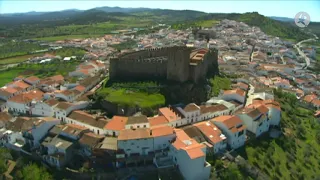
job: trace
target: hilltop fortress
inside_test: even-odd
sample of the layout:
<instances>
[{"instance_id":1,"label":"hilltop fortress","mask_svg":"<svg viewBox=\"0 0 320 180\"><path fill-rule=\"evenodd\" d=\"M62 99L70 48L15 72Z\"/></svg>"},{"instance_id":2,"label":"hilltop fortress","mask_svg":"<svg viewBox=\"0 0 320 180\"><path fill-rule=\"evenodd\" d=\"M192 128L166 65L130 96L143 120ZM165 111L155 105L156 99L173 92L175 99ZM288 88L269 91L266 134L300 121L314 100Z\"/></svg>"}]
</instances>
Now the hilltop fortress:
<instances>
[{"instance_id":1,"label":"hilltop fortress","mask_svg":"<svg viewBox=\"0 0 320 180\"><path fill-rule=\"evenodd\" d=\"M197 49L185 47L175 46L173 47L169 47L149 49L129 53L118 56L120 57L110 59L110 79L150 79L154 78L180 82L192 81L196 83L205 80L208 75L213 75L218 73L218 50L205 48Z\"/></svg>"}]
</instances>

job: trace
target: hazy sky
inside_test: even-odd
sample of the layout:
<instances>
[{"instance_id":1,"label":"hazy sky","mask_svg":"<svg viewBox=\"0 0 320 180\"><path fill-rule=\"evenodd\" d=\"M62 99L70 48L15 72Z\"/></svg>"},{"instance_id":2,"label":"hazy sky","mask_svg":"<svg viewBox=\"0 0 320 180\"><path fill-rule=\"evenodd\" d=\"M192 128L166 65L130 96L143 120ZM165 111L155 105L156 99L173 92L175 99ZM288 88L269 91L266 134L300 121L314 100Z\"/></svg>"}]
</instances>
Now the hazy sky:
<instances>
[{"instance_id":1,"label":"hazy sky","mask_svg":"<svg viewBox=\"0 0 320 180\"><path fill-rule=\"evenodd\" d=\"M257 1L251 0L247 1L239 0L235 1L227 0L222 1L214 0L208 0L204 1L192 0L185 1L181 0L164 0L146 1L120 0L116 1L100 0L101 1L77 0L72 1L58 0L53 1L45 0L38 0L34 1L24 0L0 0L0 13L24 12L35 11L54 11L74 8L83 10L103 6L136 7L143 7L167 9L174 9L181 10L185 9L196 10L207 12L220 12L225 13L238 12L240 13L257 11L261 14L268 16L277 16L294 18L295 14L301 11L309 13L312 21L320 21L320 1L310 1L306 0L302 1L294 1L284 0L280 1L272 0L263 0Z\"/></svg>"}]
</instances>

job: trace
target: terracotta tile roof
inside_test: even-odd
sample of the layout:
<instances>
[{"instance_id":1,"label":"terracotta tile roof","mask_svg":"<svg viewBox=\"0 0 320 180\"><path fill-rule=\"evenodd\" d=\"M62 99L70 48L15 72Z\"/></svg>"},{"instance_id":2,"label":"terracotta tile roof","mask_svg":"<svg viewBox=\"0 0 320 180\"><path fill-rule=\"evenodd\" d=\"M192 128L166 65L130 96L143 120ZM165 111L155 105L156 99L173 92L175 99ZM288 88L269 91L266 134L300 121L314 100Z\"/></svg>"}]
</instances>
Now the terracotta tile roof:
<instances>
[{"instance_id":1,"label":"terracotta tile roof","mask_svg":"<svg viewBox=\"0 0 320 180\"><path fill-rule=\"evenodd\" d=\"M57 75L55 76L49 77L51 80L59 82L62 81L64 81L64 77L61 75Z\"/></svg>"},{"instance_id":2,"label":"terracotta tile roof","mask_svg":"<svg viewBox=\"0 0 320 180\"><path fill-rule=\"evenodd\" d=\"M129 140L138 139L151 138L150 131L149 129L145 128L140 128L138 129L125 129L120 131L118 138L118 140Z\"/></svg>"},{"instance_id":3,"label":"terracotta tile roof","mask_svg":"<svg viewBox=\"0 0 320 180\"><path fill-rule=\"evenodd\" d=\"M128 118L129 117L117 116L113 116L113 117L104 127L104 129L111 130L119 131L125 129L125 126L127 122Z\"/></svg>"},{"instance_id":4,"label":"terracotta tile roof","mask_svg":"<svg viewBox=\"0 0 320 180\"><path fill-rule=\"evenodd\" d=\"M159 110L160 114L164 116L167 120L169 122L176 121L180 119L181 119L181 117L171 109L167 107L163 107L165 108L160 108Z\"/></svg>"},{"instance_id":5,"label":"terracotta tile roof","mask_svg":"<svg viewBox=\"0 0 320 180\"><path fill-rule=\"evenodd\" d=\"M147 123L149 122L147 116L143 115L139 116L132 116L128 117L128 119L126 125L134 124Z\"/></svg>"},{"instance_id":6,"label":"terracotta tile roof","mask_svg":"<svg viewBox=\"0 0 320 180\"><path fill-rule=\"evenodd\" d=\"M243 88L244 89L248 89L249 87L249 85L242 82L238 82L238 83L232 85L232 86L237 87Z\"/></svg>"},{"instance_id":7,"label":"terracotta tile roof","mask_svg":"<svg viewBox=\"0 0 320 180\"><path fill-rule=\"evenodd\" d=\"M81 69L78 71L84 74L84 75L88 75L89 73L89 71L85 69Z\"/></svg>"},{"instance_id":8,"label":"terracotta tile roof","mask_svg":"<svg viewBox=\"0 0 320 180\"><path fill-rule=\"evenodd\" d=\"M226 90L225 89L224 94L237 94L241 96L245 96L246 92L238 88L236 89L230 90Z\"/></svg>"},{"instance_id":9,"label":"terracotta tile roof","mask_svg":"<svg viewBox=\"0 0 320 180\"><path fill-rule=\"evenodd\" d=\"M7 101L10 101L18 103L27 103L32 101L33 100L37 101L42 100L44 93L42 91L38 90L35 90L31 91L14 96Z\"/></svg>"},{"instance_id":10,"label":"terracotta tile roof","mask_svg":"<svg viewBox=\"0 0 320 180\"><path fill-rule=\"evenodd\" d=\"M17 92L17 89L10 87L2 87L0 90L0 94L2 94L4 96L9 96Z\"/></svg>"},{"instance_id":11,"label":"terracotta tile roof","mask_svg":"<svg viewBox=\"0 0 320 180\"><path fill-rule=\"evenodd\" d=\"M179 129L174 129L175 132L177 136L176 140L171 144L178 150L184 150L189 155L190 159L193 159L206 156L205 155L204 152L203 153L202 148L205 148L205 145L197 143L195 140L190 138L183 130Z\"/></svg>"},{"instance_id":12,"label":"terracotta tile roof","mask_svg":"<svg viewBox=\"0 0 320 180\"><path fill-rule=\"evenodd\" d=\"M320 100L318 99L314 99L311 103L316 106L320 106Z\"/></svg>"},{"instance_id":13,"label":"terracotta tile roof","mask_svg":"<svg viewBox=\"0 0 320 180\"><path fill-rule=\"evenodd\" d=\"M211 121L216 122L220 122L226 126L230 131L234 133L242 130L244 126L245 129L245 127L242 122L240 118L236 116L227 115L225 116L220 116L212 119ZM239 127L236 127L237 126Z\"/></svg>"},{"instance_id":14,"label":"terracotta tile roof","mask_svg":"<svg viewBox=\"0 0 320 180\"><path fill-rule=\"evenodd\" d=\"M93 69L96 68L92 65L80 65L80 69Z\"/></svg>"},{"instance_id":15,"label":"terracotta tile roof","mask_svg":"<svg viewBox=\"0 0 320 180\"><path fill-rule=\"evenodd\" d=\"M56 107L56 108L65 110L68 109L68 108L73 106L73 104L68 102L59 102L59 103Z\"/></svg>"},{"instance_id":16,"label":"terracotta tile roof","mask_svg":"<svg viewBox=\"0 0 320 180\"><path fill-rule=\"evenodd\" d=\"M82 137L79 139L79 143L85 145L89 146L91 148L95 147L98 143L102 142L104 138L104 136L97 135L91 132L87 133L84 133Z\"/></svg>"},{"instance_id":17,"label":"terracotta tile roof","mask_svg":"<svg viewBox=\"0 0 320 180\"><path fill-rule=\"evenodd\" d=\"M67 133L65 134L69 134L73 136L77 136L82 132L86 130L90 130L87 128L79 125L73 124L66 124L65 127L62 128L62 132Z\"/></svg>"},{"instance_id":18,"label":"terracotta tile roof","mask_svg":"<svg viewBox=\"0 0 320 180\"><path fill-rule=\"evenodd\" d=\"M37 77L35 76L30 76L30 77L23 79L28 81L30 82L33 82L41 80Z\"/></svg>"},{"instance_id":19,"label":"terracotta tile roof","mask_svg":"<svg viewBox=\"0 0 320 180\"><path fill-rule=\"evenodd\" d=\"M13 118L9 113L5 112L0 112L0 121L7 122Z\"/></svg>"},{"instance_id":20,"label":"terracotta tile roof","mask_svg":"<svg viewBox=\"0 0 320 180\"><path fill-rule=\"evenodd\" d=\"M153 127L150 129L150 133L152 136L153 137L165 136L174 134L174 129L171 127L166 125L162 125L164 126Z\"/></svg>"},{"instance_id":21,"label":"terracotta tile roof","mask_svg":"<svg viewBox=\"0 0 320 180\"><path fill-rule=\"evenodd\" d=\"M26 89L26 88L30 87L30 85L26 83L21 80L17 81L15 81L10 84L11 85L13 85L22 89Z\"/></svg>"},{"instance_id":22,"label":"terracotta tile roof","mask_svg":"<svg viewBox=\"0 0 320 180\"><path fill-rule=\"evenodd\" d=\"M193 126L196 126L207 138L211 140L211 142L215 144L220 142L224 140L225 138L225 136L221 136L222 134L222 133L214 124L209 121L205 122L202 122L194 124Z\"/></svg>"},{"instance_id":23,"label":"terracotta tile roof","mask_svg":"<svg viewBox=\"0 0 320 180\"><path fill-rule=\"evenodd\" d=\"M318 97L314 94L308 94L310 95L306 95L303 99L305 101L309 103L310 103L315 99Z\"/></svg>"},{"instance_id":24,"label":"terracotta tile roof","mask_svg":"<svg viewBox=\"0 0 320 180\"><path fill-rule=\"evenodd\" d=\"M280 111L281 111L281 107L280 103L274 100L270 100L272 99L268 100L265 100L261 102L268 108L274 108L279 110Z\"/></svg>"},{"instance_id":25,"label":"terracotta tile roof","mask_svg":"<svg viewBox=\"0 0 320 180\"><path fill-rule=\"evenodd\" d=\"M43 102L50 106L54 106L58 104L60 102L58 100L54 99L50 99Z\"/></svg>"},{"instance_id":26,"label":"terracotta tile roof","mask_svg":"<svg viewBox=\"0 0 320 180\"><path fill-rule=\"evenodd\" d=\"M194 159L205 156L204 152L201 150L201 148L194 147L196 148L187 149L186 151L190 158L193 159Z\"/></svg>"},{"instance_id":27,"label":"terracotta tile roof","mask_svg":"<svg viewBox=\"0 0 320 180\"><path fill-rule=\"evenodd\" d=\"M200 113L203 114L208 113L212 113L220 111L223 111L228 109L227 107L221 104L217 104L219 105L201 105L200 108Z\"/></svg>"},{"instance_id":28,"label":"terracotta tile roof","mask_svg":"<svg viewBox=\"0 0 320 180\"><path fill-rule=\"evenodd\" d=\"M74 88L74 89L80 92L85 92L83 91L87 88L83 87L85 86L79 85Z\"/></svg>"},{"instance_id":29,"label":"terracotta tile roof","mask_svg":"<svg viewBox=\"0 0 320 180\"><path fill-rule=\"evenodd\" d=\"M75 93L71 90L63 90L65 91L60 91L61 94L68 96L73 94Z\"/></svg>"},{"instance_id":30,"label":"terracotta tile roof","mask_svg":"<svg viewBox=\"0 0 320 180\"><path fill-rule=\"evenodd\" d=\"M98 119L91 115L83 111L80 111L76 110L78 111L73 111L68 117L76 121L93 126L93 127L104 128L104 127L107 123L108 122L104 119Z\"/></svg>"},{"instance_id":31,"label":"terracotta tile roof","mask_svg":"<svg viewBox=\"0 0 320 180\"><path fill-rule=\"evenodd\" d=\"M151 127L156 126L167 124L168 124L168 122L166 118L164 116L160 115L161 116L152 117L148 119L149 123Z\"/></svg>"},{"instance_id":32,"label":"terracotta tile roof","mask_svg":"<svg viewBox=\"0 0 320 180\"><path fill-rule=\"evenodd\" d=\"M186 112L191 112L195 111L200 110L200 107L193 103L188 104L187 106L185 106L183 110Z\"/></svg>"}]
</instances>

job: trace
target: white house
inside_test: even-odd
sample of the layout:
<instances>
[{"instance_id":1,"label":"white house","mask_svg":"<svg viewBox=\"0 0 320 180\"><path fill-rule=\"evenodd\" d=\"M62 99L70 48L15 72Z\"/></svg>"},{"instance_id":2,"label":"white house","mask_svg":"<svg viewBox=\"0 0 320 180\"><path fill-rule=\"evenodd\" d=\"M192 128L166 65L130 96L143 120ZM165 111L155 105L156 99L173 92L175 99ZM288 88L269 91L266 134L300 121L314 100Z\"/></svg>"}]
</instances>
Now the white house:
<instances>
[{"instance_id":1,"label":"white house","mask_svg":"<svg viewBox=\"0 0 320 180\"><path fill-rule=\"evenodd\" d=\"M269 100L254 100L254 105L258 105L262 104L266 106L269 110L268 112L268 116L270 127L274 126L278 126L280 125L281 115L281 110L280 103L272 99L267 99Z\"/></svg>"},{"instance_id":2,"label":"white house","mask_svg":"<svg viewBox=\"0 0 320 180\"><path fill-rule=\"evenodd\" d=\"M105 125L104 130L106 135L115 137L119 136L120 131L125 129L126 124L128 119L128 117L118 116L113 116L111 120Z\"/></svg>"},{"instance_id":3,"label":"white house","mask_svg":"<svg viewBox=\"0 0 320 180\"><path fill-rule=\"evenodd\" d=\"M197 119L200 121L208 120L215 117L222 115L229 115L231 112L227 107L221 104L217 104L219 105L201 105L200 108L200 117Z\"/></svg>"},{"instance_id":4,"label":"white house","mask_svg":"<svg viewBox=\"0 0 320 180\"><path fill-rule=\"evenodd\" d=\"M30 114L31 116L31 112L32 102L41 101L43 98L43 92L39 90L35 90L23 93L22 93L12 97L13 98L8 99L7 104L9 111L25 114Z\"/></svg>"},{"instance_id":5,"label":"white house","mask_svg":"<svg viewBox=\"0 0 320 180\"><path fill-rule=\"evenodd\" d=\"M193 125L194 126L198 128L205 137L207 142L212 145L213 145L213 152L211 152L215 154L217 153L225 150L227 146L227 140L225 135L223 134L222 134L221 130L216 127L213 123L209 121L204 121L206 122L200 122Z\"/></svg>"},{"instance_id":6,"label":"white house","mask_svg":"<svg viewBox=\"0 0 320 180\"><path fill-rule=\"evenodd\" d=\"M148 155L149 153L154 151L154 140L150 134L150 130L147 128L140 128L138 129L127 129L120 131L120 133L118 137L118 149L120 149L124 151L127 157L134 156Z\"/></svg>"},{"instance_id":7,"label":"white house","mask_svg":"<svg viewBox=\"0 0 320 180\"><path fill-rule=\"evenodd\" d=\"M227 90L223 91L223 95L222 93L221 98L222 99L226 101L233 101L231 100L237 101L243 104L244 104L246 97L246 92L240 89L236 89L232 90Z\"/></svg>"},{"instance_id":8,"label":"white house","mask_svg":"<svg viewBox=\"0 0 320 180\"><path fill-rule=\"evenodd\" d=\"M55 96L56 98L60 98L64 100L69 102L73 102L76 98L80 96L82 94L79 91L75 90L65 90L61 91L57 91L55 92Z\"/></svg>"},{"instance_id":9,"label":"white house","mask_svg":"<svg viewBox=\"0 0 320 180\"><path fill-rule=\"evenodd\" d=\"M42 117L34 120L32 128L24 132L24 135L25 139L29 139L29 143L35 147L35 148L40 146L41 141L46 135L49 130L54 126L60 123L60 121L55 118L51 117ZM31 121L30 119L29 121Z\"/></svg>"},{"instance_id":10,"label":"white house","mask_svg":"<svg viewBox=\"0 0 320 180\"><path fill-rule=\"evenodd\" d=\"M96 134L101 135L105 133L104 128L108 121L103 118L97 118L83 111L77 110L75 111L73 111L65 120L66 123L70 124L74 124L89 128L90 130Z\"/></svg>"},{"instance_id":11,"label":"white house","mask_svg":"<svg viewBox=\"0 0 320 180\"><path fill-rule=\"evenodd\" d=\"M193 103L191 103L189 104L182 109L183 108L177 107L177 108L181 113L185 117L188 124L197 122L199 121L200 113L200 107L197 105Z\"/></svg>"},{"instance_id":12,"label":"white house","mask_svg":"<svg viewBox=\"0 0 320 180\"><path fill-rule=\"evenodd\" d=\"M58 101L54 99L48 99L50 100L42 101L34 101L34 103L31 103L31 114L34 116L38 116L53 117L54 115L54 107L59 104L59 101Z\"/></svg>"},{"instance_id":13,"label":"white house","mask_svg":"<svg viewBox=\"0 0 320 180\"><path fill-rule=\"evenodd\" d=\"M66 118L72 111L77 110L83 109L87 107L89 104L89 102L84 101L80 101L78 102L71 103L67 102L59 102L59 104L54 107L54 113L55 117L64 122L66 122L65 120Z\"/></svg>"},{"instance_id":14,"label":"white house","mask_svg":"<svg viewBox=\"0 0 320 180\"><path fill-rule=\"evenodd\" d=\"M5 87L0 88L0 99L5 100L5 101L18 94L19 93L17 89L10 87L5 86Z\"/></svg>"},{"instance_id":15,"label":"white house","mask_svg":"<svg viewBox=\"0 0 320 180\"><path fill-rule=\"evenodd\" d=\"M212 122L220 129L227 138L227 142L230 148L232 149L236 149L244 145L246 140L246 128L245 126L239 117L227 115L228 116L220 116L213 119L210 121Z\"/></svg>"},{"instance_id":16,"label":"white house","mask_svg":"<svg viewBox=\"0 0 320 180\"><path fill-rule=\"evenodd\" d=\"M81 136L85 133L89 132L90 130L88 128L74 124L66 124L65 126L61 127L61 130L60 135L66 137L70 139L77 140L79 140Z\"/></svg>"},{"instance_id":17,"label":"white house","mask_svg":"<svg viewBox=\"0 0 320 180\"><path fill-rule=\"evenodd\" d=\"M235 104L232 103L215 97L213 98L212 98L206 102L206 105L220 104L223 105L228 108L228 110L232 112L232 113L236 111L236 109Z\"/></svg>"},{"instance_id":18,"label":"white house","mask_svg":"<svg viewBox=\"0 0 320 180\"><path fill-rule=\"evenodd\" d=\"M162 107L164 108L159 108L159 114L160 116L164 116L168 122L169 125L173 127L179 127L188 124L187 120L186 119L182 113L180 111L173 107Z\"/></svg>"},{"instance_id":19,"label":"white house","mask_svg":"<svg viewBox=\"0 0 320 180\"><path fill-rule=\"evenodd\" d=\"M150 134L154 139L154 150L155 152L160 151L167 148L171 145L171 141L176 137L173 127L166 125L162 125L164 126L159 126L150 128Z\"/></svg>"},{"instance_id":20,"label":"white house","mask_svg":"<svg viewBox=\"0 0 320 180\"><path fill-rule=\"evenodd\" d=\"M149 128L150 126L149 122L147 117L143 115L139 116L134 116L128 117L128 119L125 126L125 129L132 129L145 128Z\"/></svg>"},{"instance_id":21,"label":"white house","mask_svg":"<svg viewBox=\"0 0 320 180\"><path fill-rule=\"evenodd\" d=\"M261 104L259 105L252 105L248 106L241 111L236 114L243 122L246 126L247 130L253 133L257 137L266 132L269 130L269 125L270 125L268 117L268 113L269 109L265 106Z\"/></svg>"},{"instance_id":22,"label":"white house","mask_svg":"<svg viewBox=\"0 0 320 180\"><path fill-rule=\"evenodd\" d=\"M206 145L197 143L195 140L190 138L184 131L179 129L174 129L177 137L170 147L170 154L173 158L174 163L178 166L179 171L186 180L202 180L209 179L211 169L211 165L206 161Z\"/></svg>"}]
</instances>

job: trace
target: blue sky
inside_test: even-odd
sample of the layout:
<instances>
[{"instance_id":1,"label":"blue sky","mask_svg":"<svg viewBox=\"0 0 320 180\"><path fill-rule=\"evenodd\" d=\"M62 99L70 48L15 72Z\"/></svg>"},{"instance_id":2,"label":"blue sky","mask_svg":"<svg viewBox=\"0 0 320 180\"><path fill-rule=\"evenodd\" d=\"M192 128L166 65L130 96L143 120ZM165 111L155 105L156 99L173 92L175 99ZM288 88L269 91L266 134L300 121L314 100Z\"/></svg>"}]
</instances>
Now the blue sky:
<instances>
[{"instance_id":1,"label":"blue sky","mask_svg":"<svg viewBox=\"0 0 320 180\"><path fill-rule=\"evenodd\" d=\"M87 0L73 1L57 0L53 1L47 0L38 0L34 1L24 0L21 1L17 0L0 0L0 13L24 12L35 11L54 11L74 8L83 10L96 7L107 6L132 7L143 7L167 9L175 9L180 10L184 9L197 10L207 12L218 12L227 13L236 12L240 13L257 11L261 14L268 16L277 16L294 18L295 14L301 11L309 13L311 20L320 22L320 1L310 1L306 0L302 1L293 1L285 0L279 1L273 0L247 1L239 0L235 1L227 0L222 1L214 0L208 0L204 1L192 0L185 1L181 0L164 0L146 1L121 0L115 1L103 0L97 1Z\"/></svg>"}]
</instances>

